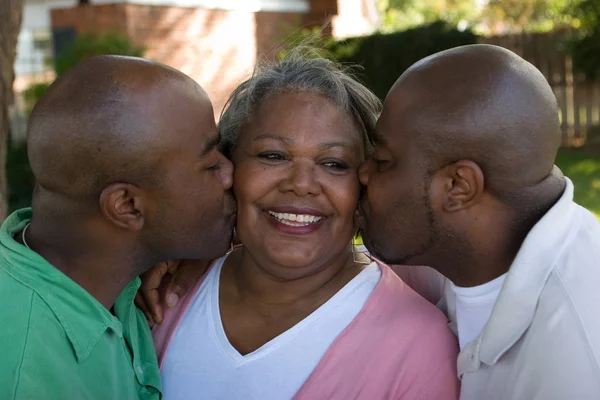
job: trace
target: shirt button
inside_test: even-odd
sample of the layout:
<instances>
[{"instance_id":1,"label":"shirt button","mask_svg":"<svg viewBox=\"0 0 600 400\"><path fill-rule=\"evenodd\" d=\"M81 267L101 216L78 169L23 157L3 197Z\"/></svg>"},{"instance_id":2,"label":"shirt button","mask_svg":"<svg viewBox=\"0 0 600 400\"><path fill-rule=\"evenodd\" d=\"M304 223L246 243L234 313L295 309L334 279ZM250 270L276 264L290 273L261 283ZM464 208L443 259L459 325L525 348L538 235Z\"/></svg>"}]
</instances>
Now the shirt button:
<instances>
[{"instance_id":1,"label":"shirt button","mask_svg":"<svg viewBox=\"0 0 600 400\"><path fill-rule=\"evenodd\" d=\"M141 375L143 375L143 370L141 366L137 366L136 369L137 373Z\"/></svg>"}]
</instances>

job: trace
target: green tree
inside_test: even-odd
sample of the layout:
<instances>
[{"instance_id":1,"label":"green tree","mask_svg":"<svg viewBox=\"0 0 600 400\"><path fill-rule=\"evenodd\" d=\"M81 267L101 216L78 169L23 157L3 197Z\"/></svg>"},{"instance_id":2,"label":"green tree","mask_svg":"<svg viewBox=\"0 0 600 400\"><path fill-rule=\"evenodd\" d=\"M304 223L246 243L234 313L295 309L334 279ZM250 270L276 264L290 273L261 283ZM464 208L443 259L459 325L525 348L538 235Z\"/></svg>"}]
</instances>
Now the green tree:
<instances>
[{"instance_id":1,"label":"green tree","mask_svg":"<svg viewBox=\"0 0 600 400\"><path fill-rule=\"evenodd\" d=\"M576 24L576 20L571 13L565 13L566 8L572 4L574 0L489 0L482 12L482 19L488 26L501 25L510 32L535 31L545 31L550 30L559 25L571 25Z\"/></svg>"},{"instance_id":2,"label":"green tree","mask_svg":"<svg viewBox=\"0 0 600 400\"><path fill-rule=\"evenodd\" d=\"M572 57L575 70L584 73L588 79L595 80L600 74L600 0L581 0L565 8L565 13L572 15L576 20L579 26L578 35L570 44L569 49Z\"/></svg>"},{"instance_id":3,"label":"green tree","mask_svg":"<svg viewBox=\"0 0 600 400\"><path fill-rule=\"evenodd\" d=\"M462 24L467 27L477 20L480 10L476 0L430 0L426 1L420 0L379 0L378 4L383 16L383 25L381 30L385 32L402 30L425 24L431 23L435 21L442 20L455 26Z\"/></svg>"},{"instance_id":4,"label":"green tree","mask_svg":"<svg viewBox=\"0 0 600 400\"><path fill-rule=\"evenodd\" d=\"M570 15L576 22L576 26L580 29L581 33L585 35L591 34L600 29L600 0L581 0L577 1L571 1L567 7L563 10L564 14Z\"/></svg>"}]
</instances>

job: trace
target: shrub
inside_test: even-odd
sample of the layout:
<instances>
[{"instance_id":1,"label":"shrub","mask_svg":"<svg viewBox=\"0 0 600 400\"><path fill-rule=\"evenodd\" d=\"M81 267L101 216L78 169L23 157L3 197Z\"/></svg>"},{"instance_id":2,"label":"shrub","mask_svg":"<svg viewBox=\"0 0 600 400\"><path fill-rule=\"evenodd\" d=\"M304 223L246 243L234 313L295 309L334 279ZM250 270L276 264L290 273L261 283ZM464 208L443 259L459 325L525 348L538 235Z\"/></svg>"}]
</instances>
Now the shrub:
<instances>
[{"instance_id":1,"label":"shrub","mask_svg":"<svg viewBox=\"0 0 600 400\"><path fill-rule=\"evenodd\" d=\"M581 24L575 39L571 41L569 50L573 59L573 65L575 70L584 74L588 79L593 80L600 75L600 0L581 0L574 1L565 9L565 13L571 14L578 19Z\"/></svg>"},{"instance_id":2,"label":"shrub","mask_svg":"<svg viewBox=\"0 0 600 400\"><path fill-rule=\"evenodd\" d=\"M419 60L434 53L454 47L476 43L477 36L470 31L460 31L446 22L440 21L434 23L403 31L387 34L376 34L368 36L352 38L328 44L328 49L339 61L358 64L363 67L363 71L359 74L359 78L381 98L385 96L398 77L410 66Z\"/></svg>"},{"instance_id":3,"label":"shrub","mask_svg":"<svg viewBox=\"0 0 600 400\"><path fill-rule=\"evenodd\" d=\"M573 59L573 64L575 71L583 73L587 79L594 81L600 74L600 26L598 29L592 32L587 35L581 36L571 42L569 50Z\"/></svg>"},{"instance_id":4,"label":"shrub","mask_svg":"<svg viewBox=\"0 0 600 400\"><path fill-rule=\"evenodd\" d=\"M33 109L33 108L39 99L44 93L48 88L51 84L48 82L43 82L39 83L35 83L28 87L23 93L23 98L25 106L25 111L26 115L29 115Z\"/></svg>"},{"instance_id":5,"label":"shrub","mask_svg":"<svg viewBox=\"0 0 600 400\"><path fill-rule=\"evenodd\" d=\"M146 48L139 46L135 46L126 36L116 33L112 33L101 35L97 34L87 33L79 36L69 45L68 45L57 55L54 63L55 67L56 76L59 76L67 70L85 59L93 56L106 54L142 57ZM36 103L52 82L33 83L30 87L23 92L26 113L29 114Z\"/></svg>"},{"instance_id":6,"label":"shrub","mask_svg":"<svg viewBox=\"0 0 600 400\"><path fill-rule=\"evenodd\" d=\"M140 57L144 54L145 48L141 46L136 46L125 36L118 33L110 33L102 35L87 33L79 36L69 45L56 56L55 63L55 69L57 76L62 75L65 71L81 61L92 56L109 54Z\"/></svg>"}]
</instances>

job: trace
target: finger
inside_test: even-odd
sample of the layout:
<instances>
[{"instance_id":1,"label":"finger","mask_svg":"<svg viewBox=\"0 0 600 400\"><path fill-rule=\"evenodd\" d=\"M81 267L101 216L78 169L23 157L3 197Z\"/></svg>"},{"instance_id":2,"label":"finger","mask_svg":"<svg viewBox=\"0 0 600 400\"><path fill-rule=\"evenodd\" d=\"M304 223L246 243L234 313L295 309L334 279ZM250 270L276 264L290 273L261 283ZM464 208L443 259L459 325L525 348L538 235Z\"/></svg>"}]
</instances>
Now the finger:
<instances>
[{"instance_id":1,"label":"finger","mask_svg":"<svg viewBox=\"0 0 600 400\"><path fill-rule=\"evenodd\" d=\"M166 302L168 307L175 307L181 298L183 298L205 272L208 267L209 263L208 261L203 261L195 260L193 261L182 261L167 288L166 295Z\"/></svg>"},{"instance_id":2,"label":"finger","mask_svg":"<svg viewBox=\"0 0 600 400\"><path fill-rule=\"evenodd\" d=\"M150 328L154 328L153 327L155 324L151 314L148 312L144 312L144 314L146 318L148 324Z\"/></svg>"},{"instance_id":3,"label":"finger","mask_svg":"<svg viewBox=\"0 0 600 400\"><path fill-rule=\"evenodd\" d=\"M153 327L154 323L154 321L144 300L142 295L138 292L134 300L135 305L142 311L150 327Z\"/></svg>"},{"instance_id":4,"label":"finger","mask_svg":"<svg viewBox=\"0 0 600 400\"><path fill-rule=\"evenodd\" d=\"M135 297L134 299L134 303L138 308L144 312L146 312L146 305L140 293L138 292Z\"/></svg>"},{"instance_id":5,"label":"finger","mask_svg":"<svg viewBox=\"0 0 600 400\"><path fill-rule=\"evenodd\" d=\"M160 294L158 289L152 289L146 293L146 300L149 306L151 315L156 323L162 323L163 317L163 312L160 300Z\"/></svg>"},{"instance_id":6,"label":"finger","mask_svg":"<svg viewBox=\"0 0 600 400\"><path fill-rule=\"evenodd\" d=\"M143 312L148 322L151 327L154 323L154 320L151 314L150 309L141 293L140 294L139 290L134 299L134 301L135 305Z\"/></svg>"},{"instance_id":7,"label":"finger","mask_svg":"<svg viewBox=\"0 0 600 400\"><path fill-rule=\"evenodd\" d=\"M143 289L155 289L159 287L163 277L168 271L172 266L171 262L165 261L161 261L154 266L143 274L141 275L142 281L140 288L144 294Z\"/></svg>"},{"instance_id":8,"label":"finger","mask_svg":"<svg viewBox=\"0 0 600 400\"><path fill-rule=\"evenodd\" d=\"M168 260L170 261L165 261L168 273L173 274L175 274L183 261L179 260Z\"/></svg>"},{"instance_id":9,"label":"finger","mask_svg":"<svg viewBox=\"0 0 600 400\"><path fill-rule=\"evenodd\" d=\"M162 280L170 267L169 262L159 262L157 265L142 275L142 283L139 291L146 305L146 309L150 312L155 322L159 323L162 322L162 308L160 302L160 298L158 290Z\"/></svg>"},{"instance_id":10,"label":"finger","mask_svg":"<svg viewBox=\"0 0 600 400\"><path fill-rule=\"evenodd\" d=\"M141 293L140 294L139 290L134 299L134 303L141 311L145 313L149 311L149 309Z\"/></svg>"}]
</instances>

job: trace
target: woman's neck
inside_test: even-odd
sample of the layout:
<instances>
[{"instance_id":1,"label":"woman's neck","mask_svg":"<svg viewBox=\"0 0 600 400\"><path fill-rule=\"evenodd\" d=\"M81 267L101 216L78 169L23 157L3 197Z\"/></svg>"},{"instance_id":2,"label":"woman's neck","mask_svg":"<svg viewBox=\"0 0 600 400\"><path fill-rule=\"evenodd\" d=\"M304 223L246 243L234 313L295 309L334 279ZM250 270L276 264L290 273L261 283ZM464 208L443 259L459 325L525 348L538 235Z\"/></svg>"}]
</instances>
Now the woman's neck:
<instances>
[{"instance_id":1,"label":"woman's neck","mask_svg":"<svg viewBox=\"0 0 600 400\"><path fill-rule=\"evenodd\" d=\"M320 307L339 291L361 271L363 266L354 262L353 255L349 252L338 255L320 268L312 268L316 272L303 277L287 280L268 272L271 266L259 265L247 249L242 248L229 256L225 263L221 272L219 301L222 322L229 341L241 354L250 353L294 326Z\"/></svg>"},{"instance_id":2,"label":"woman's neck","mask_svg":"<svg viewBox=\"0 0 600 400\"><path fill-rule=\"evenodd\" d=\"M259 302L272 305L281 304L292 304L307 299L318 297L323 293L331 293L330 297L338 291L362 270L361 265L354 262L353 254L349 251L340 253L328 260L324 260L320 265L313 265L305 267L307 274L303 276L290 278L277 274L277 270L283 267L278 265L263 265L268 263L255 258L250 251L243 247L238 251L232 253L227 262L231 268L231 277L241 296L254 299Z\"/></svg>"}]
</instances>

